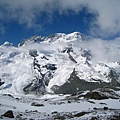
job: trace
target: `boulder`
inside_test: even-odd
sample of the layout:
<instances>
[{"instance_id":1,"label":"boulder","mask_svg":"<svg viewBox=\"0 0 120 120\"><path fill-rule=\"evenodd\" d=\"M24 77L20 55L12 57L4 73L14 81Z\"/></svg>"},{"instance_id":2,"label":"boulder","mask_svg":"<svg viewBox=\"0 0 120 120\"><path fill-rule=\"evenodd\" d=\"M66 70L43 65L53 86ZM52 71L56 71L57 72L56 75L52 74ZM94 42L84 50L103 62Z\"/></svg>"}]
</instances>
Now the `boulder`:
<instances>
[{"instance_id":1,"label":"boulder","mask_svg":"<svg viewBox=\"0 0 120 120\"><path fill-rule=\"evenodd\" d=\"M34 106L41 107L45 105L35 102L34 101L31 105L32 106Z\"/></svg>"},{"instance_id":2,"label":"boulder","mask_svg":"<svg viewBox=\"0 0 120 120\"><path fill-rule=\"evenodd\" d=\"M9 110L3 114L4 117L13 118L14 118L13 111L11 110Z\"/></svg>"},{"instance_id":3,"label":"boulder","mask_svg":"<svg viewBox=\"0 0 120 120\"><path fill-rule=\"evenodd\" d=\"M96 91L94 92L88 92L84 97L88 99L93 99L97 100L108 99L108 97L103 94L100 93Z\"/></svg>"}]
</instances>

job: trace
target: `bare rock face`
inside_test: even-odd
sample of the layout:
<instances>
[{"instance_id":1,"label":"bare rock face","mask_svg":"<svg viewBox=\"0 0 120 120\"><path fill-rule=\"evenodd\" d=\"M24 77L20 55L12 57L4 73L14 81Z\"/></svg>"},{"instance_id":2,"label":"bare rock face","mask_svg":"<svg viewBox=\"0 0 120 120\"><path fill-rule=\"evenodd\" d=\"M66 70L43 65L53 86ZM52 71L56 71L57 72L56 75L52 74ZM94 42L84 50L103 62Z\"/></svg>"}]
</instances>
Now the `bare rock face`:
<instances>
[{"instance_id":1,"label":"bare rock face","mask_svg":"<svg viewBox=\"0 0 120 120\"><path fill-rule=\"evenodd\" d=\"M119 99L120 96L117 94L116 94L114 90L109 88L100 88L89 92L84 95L84 98L90 99L94 99L99 100L112 98L110 99Z\"/></svg>"},{"instance_id":2,"label":"bare rock face","mask_svg":"<svg viewBox=\"0 0 120 120\"><path fill-rule=\"evenodd\" d=\"M93 90L100 88L107 88L105 87L115 89L117 89L115 88L120 86L120 85L119 81L118 83L115 77L115 75L110 74L109 78L110 77L112 77L111 85L110 83L103 82L99 81L101 82L88 82L84 80L79 78L77 75L76 71L73 71L69 78L67 82L61 86L54 86L56 85L52 86L51 90L52 89L54 92L54 93L59 94L72 94L76 93L80 91ZM98 95L97 92L96 94Z\"/></svg>"},{"instance_id":3,"label":"bare rock face","mask_svg":"<svg viewBox=\"0 0 120 120\"><path fill-rule=\"evenodd\" d=\"M13 111L11 110L9 110L3 114L4 117L13 118L14 118Z\"/></svg>"},{"instance_id":4,"label":"bare rock face","mask_svg":"<svg viewBox=\"0 0 120 120\"><path fill-rule=\"evenodd\" d=\"M117 93L115 92L117 91L109 88L99 88L97 89L88 91L87 93L83 94L85 92L80 92L70 95L72 96L67 98L70 100L77 100L82 97L83 99L83 97L88 100L90 99L99 100L110 99L108 98L113 99L120 99L120 95ZM94 104L94 102L93 101L89 101L89 102ZM100 103L103 104L105 103Z\"/></svg>"}]
</instances>

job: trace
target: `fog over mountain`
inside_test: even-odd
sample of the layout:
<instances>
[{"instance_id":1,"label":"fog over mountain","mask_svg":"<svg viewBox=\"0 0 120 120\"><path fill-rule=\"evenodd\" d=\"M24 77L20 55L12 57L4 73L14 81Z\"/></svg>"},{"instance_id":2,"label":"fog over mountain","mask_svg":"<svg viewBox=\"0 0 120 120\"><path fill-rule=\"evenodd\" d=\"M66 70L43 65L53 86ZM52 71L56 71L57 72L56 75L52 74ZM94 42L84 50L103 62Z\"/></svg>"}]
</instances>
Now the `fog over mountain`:
<instances>
[{"instance_id":1,"label":"fog over mountain","mask_svg":"<svg viewBox=\"0 0 120 120\"><path fill-rule=\"evenodd\" d=\"M21 41L18 47L14 47L12 43L6 42L0 46L0 57L1 61L0 63L1 67L0 68L0 77L2 82L5 82L0 87L0 92L5 92L25 94L29 94L29 92L35 94L36 90L39 93L43 92L42 94L49 92L56 92L51 89L55 86L59 87L63 85L71 79L71 75L75 72L78 79L87 82L100 83L102 82L107 84L100 86L101 87L105 86L109 83L113 83L113 86L119 86L120 62L119 54L120 54L119 40L109 41L98 39L86 40L82 34L78 32L68 34L58 33L51 35L47 37L38 36L34 36L28 39ZM77 92L76 90L70 91L63 91L72 93ZM44 90L39 90L41 83ZM81 85L79 84L76 88L80 89ZM36 83L38 86L38 88L35 87ZM85 90L90 89L86 87ZM33 89L33 91L27 88ZM72 90L74 88L69 89Z\"/></svg>"}]
</instances>

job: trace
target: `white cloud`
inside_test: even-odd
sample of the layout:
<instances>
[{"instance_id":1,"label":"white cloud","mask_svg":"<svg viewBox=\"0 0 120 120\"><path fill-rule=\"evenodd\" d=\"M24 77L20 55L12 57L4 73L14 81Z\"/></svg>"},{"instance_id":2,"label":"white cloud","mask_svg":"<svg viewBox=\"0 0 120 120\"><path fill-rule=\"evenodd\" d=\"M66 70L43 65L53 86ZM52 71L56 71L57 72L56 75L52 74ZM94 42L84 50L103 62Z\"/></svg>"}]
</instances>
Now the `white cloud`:
<instances>
[{"instance_id":1,"label":"white cloud","mask_svg":"<svg viewBox=\"0 0 120 120\"><path fill-rule=\"evenodd\" d=\"M95 24L100 28L98 29L99 28L95 29L102 35L102 34L105 35L105 34L108 35L115 34L119 32L120 32L120 6L119 8L120 1L118 0L103 0L97 1L99 0L92 0L94 1L93 3L89 3L90 10L91 9L92 9L96 11L98 15L96 22L95 20L93 24Z\"/></svg>"},{"instance_id":2,"label":"white cloud","mask_svg":"<svg viewBox=\"0 0 120 120\"><path fill-rule=\"evenodd\" d=\"M97 15L96 19L95 19L90 23L91 27L91 33L95 35L96 34L101 36L108 35L114 35L120 32L120 9L119 4L120 6L120 0L0 0L0 22L8 22L9 20L13 20L18 22L20 24L25 24L27 28L34 28L39 27L37 28L42 29L42 24L48 21L42 21L42 17L41 19L40 17L43 12L46 13L47 17L49 21L49 23L52 18L52 16L55 11L58 11L59 14L64 14L68 13L68 10L71 10L77 13L79 13L83 7L84 6L86 6L88 8L88 12L91 13L93 13ZM38 15L40 20L38 23Z\"/></svg>"},{"instance_id":3,"label":"white cloud","mask_svg":"<svg viewBox=\"0 0 120 120\"><path fill-rule=\"evenodd\" d=\"M48 0L34 0L36 1L32 0L1 0L0 3L0 20L4 20L7 21L12 20L16 21L20 24L24 24L27 25L25 26L29 28L36 27L34 28L38 27L38 25L40 26L39 29L41 26L42 25L37 24L37 17L41 15L43 11L44 12L48 14L47 18L48 16L49 18L50 14L54 11L54 0L46 1ZM5 21L1 21L3 22Z\"/></svg>"}]
</instances>

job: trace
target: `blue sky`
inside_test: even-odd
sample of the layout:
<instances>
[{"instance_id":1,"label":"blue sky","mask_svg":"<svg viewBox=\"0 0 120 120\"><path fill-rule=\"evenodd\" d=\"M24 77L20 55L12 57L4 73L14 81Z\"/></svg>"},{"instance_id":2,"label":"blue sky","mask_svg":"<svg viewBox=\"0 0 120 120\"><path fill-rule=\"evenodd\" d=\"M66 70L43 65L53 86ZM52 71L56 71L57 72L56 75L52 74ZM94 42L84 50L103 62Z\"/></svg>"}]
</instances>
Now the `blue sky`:
<instances>
[{"instance_id":1,"label":"blue sky","mask_svg":"<svg viewBox=\"0 0 120 120\"><path fill-rule=\"evenodd\" d=\"M27 28L26 25L22 24L24 25L19 24L15 21L11 21L7 23L5 23L6 30L5 33L1 34L0 40L1 39L0 43L5 43L3 42L8 41L14 43L16 45L23 39L25 39L35 35L38 35L47 36L54 33L69 33L77 31L82 33L86 35L89 35L89 26L90 28L89 22L93 19L94 15L91 13L87 13L86 8L83 8L80 13L76 13L72 11L68 11L67 15L65 14L60 15L58 12L54 12L54 14L52 16L52 21L48 22L50 21L43 22L46 20L44 19L49 19L46 17L46 13L43 13L40 17L36 18L38 19L38 27L40 23L41 25L42 23L42 28ZM39 19L43 19L40 22L39 24Z\"/></svg>"},{"instance_id":2,"label":"blue sky","mask_svg":"<svg viewBox=\"0 0 120 120\"><path fill-rule=\"evenodd\" d=\"M23 39L26 39L34 35L39 35L46 36L51 34L60 32L65 33L70 33L76 31L83 33L85 35L87 35L104 39L114 39L120 35L120 9L119 5L120 1L119 0L113 1L115 0L100 0L102 1L94 0L42 0L23 0L19 1L11 0L1 0L0 3L0 44L2 44L6 41L10 41L16 45Z\"/></svg>"}]
</instances>

